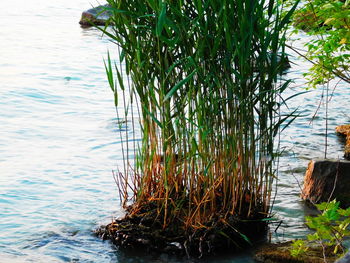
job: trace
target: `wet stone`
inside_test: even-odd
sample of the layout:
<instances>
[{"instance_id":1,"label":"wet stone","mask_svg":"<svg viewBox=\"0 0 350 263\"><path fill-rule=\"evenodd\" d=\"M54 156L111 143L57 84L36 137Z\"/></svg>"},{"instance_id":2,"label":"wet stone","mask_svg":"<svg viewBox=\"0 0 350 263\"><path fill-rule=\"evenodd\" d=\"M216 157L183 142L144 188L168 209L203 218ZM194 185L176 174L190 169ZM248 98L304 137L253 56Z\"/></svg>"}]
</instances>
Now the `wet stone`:
<instances>
[{"instance_id":1,"label":"wet stone","mask_svg":"<svg viewBox=\"0 0 350 263\"><path fill-rule=\"evenodd\" d=\"M85 11L82 14L81 19L79 23L83 26L88 27L88 26L92 26L93 24L98 25L105 25L111 15L111 12L106 9L110 6L107 3L106 5L102 5Z\"/></svg>"}]
</instances>

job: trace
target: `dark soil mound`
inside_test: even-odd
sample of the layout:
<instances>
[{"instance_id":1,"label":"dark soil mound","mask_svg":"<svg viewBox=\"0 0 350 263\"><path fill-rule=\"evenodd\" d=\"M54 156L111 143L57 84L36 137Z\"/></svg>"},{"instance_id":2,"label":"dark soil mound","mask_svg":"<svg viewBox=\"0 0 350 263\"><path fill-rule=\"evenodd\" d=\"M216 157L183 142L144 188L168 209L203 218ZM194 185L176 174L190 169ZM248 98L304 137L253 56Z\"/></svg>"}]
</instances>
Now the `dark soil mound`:
<instances>
[{"instance_id":1,"label":"dark soil mound","mask_svg":"<svg viewBox=\"0 0 350 263\"><path fill-rule=\"evenodd\" d=\"M204 226L197 228L183 228L184 224L179 218L175 218L163 229L162 218L158 214L156 209L148 209L140 210L137 214L128 212L124 218L115 221L96 230L97 235L105 240L109 239L118 247L129 250L129 249L151 253L167 253L190 257L196 257L201 258L205 256L217 254L223 252L237 252L249 247L255 242L262 239L267 234L267 223L259 218L255 220L244 220L238 217L230 216L224 220L222 216L213 216L211 220Z\"/></svg>"}]
</instances>

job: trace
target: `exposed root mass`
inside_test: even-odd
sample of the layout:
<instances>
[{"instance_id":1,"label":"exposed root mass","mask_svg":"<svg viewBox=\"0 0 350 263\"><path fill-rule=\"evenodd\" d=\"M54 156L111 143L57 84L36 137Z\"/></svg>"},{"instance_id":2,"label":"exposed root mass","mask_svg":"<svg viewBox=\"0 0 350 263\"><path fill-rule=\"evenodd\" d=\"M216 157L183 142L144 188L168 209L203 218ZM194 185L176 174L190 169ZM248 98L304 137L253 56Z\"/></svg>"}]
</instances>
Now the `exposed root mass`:
<instances>
[{"instance_id":1,"label":"exposed root mass","mask_svg":"<svg viewBox=\"0 0 350 263\"><path fill-rule=\"evenodd\" d=\"M210 255L214 255L224 251L235 252L247 248L254 242L263 237L267 230L267 226L266 222L259 220L244 220L235 216L230 216L225 220L220 216L215 216L205 225L199 228L185 228L182 221L178 218L174 218L165 228L162 224L162 218L157 213L156 208L148 211L141 211L136 214L127 213L124 218L115 221L96 230L97 235L106 240L111 240L117 247L125 249L136 249L139 251L157 253L166 253L184 256L201 258Z\"/></svg>"}]
</instances>

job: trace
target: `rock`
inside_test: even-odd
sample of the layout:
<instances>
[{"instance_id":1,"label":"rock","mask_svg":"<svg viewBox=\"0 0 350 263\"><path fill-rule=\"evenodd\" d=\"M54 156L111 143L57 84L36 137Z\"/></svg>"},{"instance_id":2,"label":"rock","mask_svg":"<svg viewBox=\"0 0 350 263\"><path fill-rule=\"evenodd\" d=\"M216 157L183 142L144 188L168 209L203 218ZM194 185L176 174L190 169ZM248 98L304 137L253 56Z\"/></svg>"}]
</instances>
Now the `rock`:
<instances>
[{"instance_id":1,"label":"rock","mask_svg":"<svg viewBox=\"0 0 350 263\"><path fill-rule=\"evenodd\" d=\"M304 179L304 185L303 190L301 196L304 200L309 201L312 203L317 203L326 202L335 198L339 201L342 207L350 207L350 161L342 160L320 159L321 160L310 161Z\"/></svg>"},{"instance_id":2,"label":"rock","mask_svg":"<svg viewBox=\"0 0 350 263\"><path fill-rule=\"evenodd\" d=\"M342 135L346 136L350 135L350 124L346 125L341 125L336 127L336 132Z\"/></svg>"},{"instance_id":3,"label":"rock","mask_svg":"<svg viewBox=\"0 0 350 263\"><path fill-rule=\"evenodd\" d=\"M348 252L341 258L334 263L349 263L350 261L350 251Z\"/></svg>"},{"instance_id":4,"label":"rock","mask_svg":"<svg viewBox=\"0 0 350 263\"><path fill-rule=\"evenodd\" d=\"M254 258L257 262L268 263L324 263L323 252L322 248L314 245L310 245L309 249L305 253L300 255L297 257L292 257L290 251L292 242L291 241L287 242L274 244L267 244L258 249L255 254ZM326 251L327 262L331 263L335 262L336 258L331 252L329 248Z\"/></svg>"},{"instance_id":5,"label":"rock","mask_svg":"<svg viewBox=\"0 0 350 263\"><path fill-rule=\"evenodd\" d=\"M81 19L79 23L80 24L83 26L92 26L92 23L96 25L105 25L107 21L110 17L112 12L106 9L107 8L110 6L107 3L106 5L102 5L88 10L83 12L82 15Z\"/></svg>"},{"instance_id":6,"label":"rock","mask_svg":"<svg viewBox=\"0 0 350 263\"><path fill-rule=\"evenodd\" d=\"M339 135L347 137L346 138L346 144L344 150L344 157L349 160L350 160L350 124L346 125L341 125L336 127L336 131Z\"/></svg>"}]
</instances>

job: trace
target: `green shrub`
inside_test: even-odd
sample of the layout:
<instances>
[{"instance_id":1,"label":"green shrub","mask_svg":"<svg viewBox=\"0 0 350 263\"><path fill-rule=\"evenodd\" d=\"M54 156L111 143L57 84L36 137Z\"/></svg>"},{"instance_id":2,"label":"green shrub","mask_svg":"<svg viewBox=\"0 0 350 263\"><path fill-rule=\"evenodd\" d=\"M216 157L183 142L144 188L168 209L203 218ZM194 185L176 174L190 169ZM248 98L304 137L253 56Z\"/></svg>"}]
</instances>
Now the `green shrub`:
<instances>
[{"instance_id":1,"label":"green shrub","mask_svg":"<svg viewBox=\"0 0 350 263\"><path fill-rule=\"evenodd\" d=\"M298 29L306 31L308 35L312 36L312 39L305 44L306 52L301 52L303 56L313 64L309 71L304 74L309 82L309 87L315 87L320 84L324 84L335 78L338 78L347 83L350 83L350 5L349 1L329 0L320 0L310 1L308 0L294 13L294 26Z\"/></svg>"},{"instance_id":2,"label":"green shrub","mask_svg":"<svg viewBox=\"0 0 350 263\"><path fill-rule=\"evenodd\" d=\"M317 209L321 212L319 215L314 217L310 216L306 217L306 223L309 228L316 232L312 234L308 234L307 238L310 243L315 243L319 245L324 249L327 247L333 247L333 254L341 255L345 253L345 249L343 243L344 239L350 236L349 226L350 222L350 208L342 209L339 207L340 203L334 200L331 202L325 202L320 204L316 204ZM295 240L293 243L293 247L291 250L291 255L296 257L299 255L304 254L307 250L308 245L302 240Z\"/></svg>"}]
</instances>

